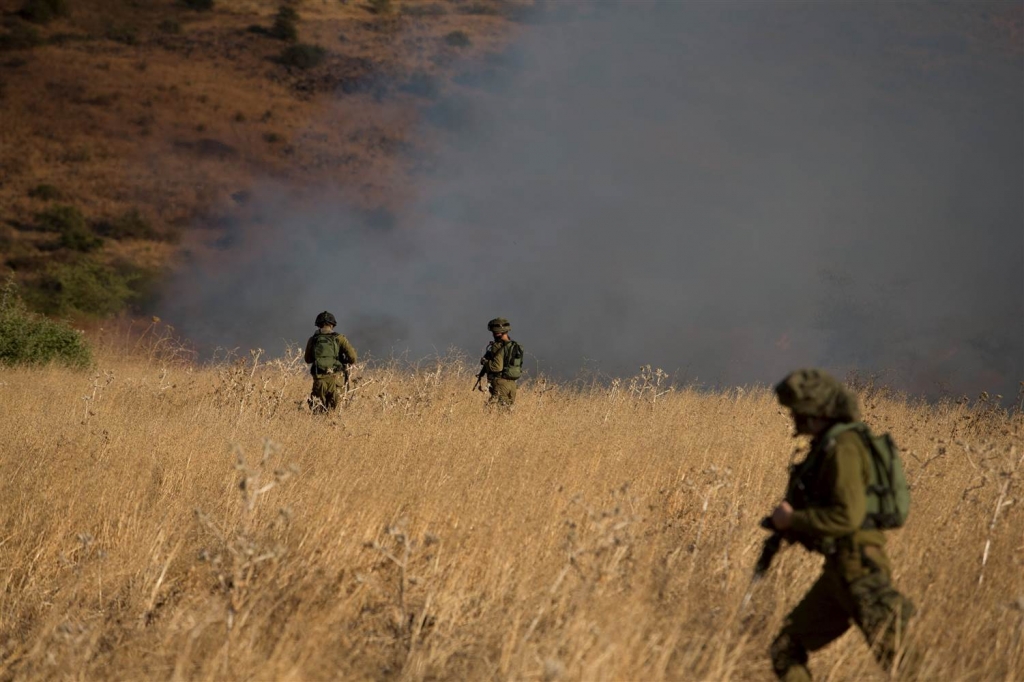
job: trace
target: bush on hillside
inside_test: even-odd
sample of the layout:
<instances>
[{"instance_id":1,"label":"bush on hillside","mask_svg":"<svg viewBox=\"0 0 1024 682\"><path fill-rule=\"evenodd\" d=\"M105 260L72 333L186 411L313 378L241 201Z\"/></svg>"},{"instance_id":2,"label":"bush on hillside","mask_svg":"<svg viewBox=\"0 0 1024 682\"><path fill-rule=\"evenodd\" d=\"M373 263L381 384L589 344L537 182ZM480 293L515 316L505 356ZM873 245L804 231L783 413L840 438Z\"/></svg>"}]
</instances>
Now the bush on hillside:
<instances>
[{"instance_id":1,"label":"bush on hillside","mask_svg":"<svg viewBox=\"0 0 1024 682\"><path fill-rule=\"evenodd\" d=\"M460 7L458 11L462 14L485 16L495 16L501 13L498 6L494 4L486 2L478 1Z\"/></svg>"},{"instance_id":2,"label":"bush on hillside","mask_svg":"<svg viewBox=\"0 0 1024 682\"><path fill-rule=\"evenodd\" d=\"M406 4L402 4L401 11L402 15L414 17L422 17L443 16L448 12L443 5L437 3L421 4Z\"/></svg>"},{"instance_id":3,"label":"bush on hillside","mask_svg":"<svg viewBox=\"0 0 1024 682\"><path fill-rule=\"evenodd\" d=\"M26 0L18 13L27 20L36 23L45 24L57 18L67 16L69 12L69 5L68 0Z\"/></svg>"},{"instance_id":4,"label":"bush on hillside","mask_svg":"<svg viewBox=\"0 0 1024 682\"><path fill-rule=\"evenodd\" d=\"M77 368L87 368L92 362L90 350L81 334L64 323L51 320L30 312L22 298L12 274L8 278L0 294L0 363L5 365L58 363Z\"/></svg>"},{"instance_id":5,"label":"bush on hillside","mask_svg":"<svg viewBox=\"0 0 1024 682\"><path fill-rule=\"evenodd\" d=\"M58 233L60 237L60 246L81 252L88 252L100 247L103 243L101 239L92 233L84 216L76 207L65 205L55 205L36 215L39 228L45 231Z\"/></svg>"},{"instance_id":6,"label":"bush on hillside","mask_svg":"<svg viewBox=\"0 0 1024 682\"><path fill-rule=\"evenodd\" d=\"M296 10L288 6L281 6L278 11L273 25L269 31L270 35L277 39L289 42L297 42L298 36L297 22L299 17Z\"/></svg>"},{"instance_id":7,"label":"bush on hillside","mask_svg":"<svg viewBox=\"0 0 1024 682\"><path fill-rule=\"evenodd\" d=\"M12 50L25 50L40 46L45 42L42 36L36 28L32 26L19 21L12 24L7 32L0 33L0 52Z\"/></svg>"},{"instance_id":8,"label":"bush on hillside","mask_svg":"<svg viewBox=\"0 0 1024 682\"><path fill-rule=\"evenodd\" d=\"M108 316L121 311L140 298L141 291L147 283L146 273L130 265L110 265L88 258L84 258L73 262L50 265L35 292L38 309L51 314L68 314L74 312L100 317Z\"/></svg>"},{"instance_id":9,"label":"bush on hillside","mask_svg":"<svg viewBox=\"0 0 1024 682\"><path fill-rule=\"evenodd\" d=\"M49 184L40 184L28 190L28 196L31 198L43 201L50 201L62 199L62 194L58 188Z\"/></svg>"},{"instance_id":10,"label":"bush on hillside","mask_svg":"<svg viewBox=\"0 0 1024 682\"><path fill-rule=\"evenodd\" d=\"M105 29L104 36L109 40L127 45L136 45L138 42L138 31L136 27L130 25L120 24L109 24Z\"/></svg>"},{"instance_id":11,"label":"bush on hillside","mask_svg":"<svg viewBox=\"0 0 1024 682\"><path fill-rule=\"evenodd\" d=\"M100 222L95 228L101 235L115 239L153 239L158 236L156 231L145 217L136 209L131 209L112 220Z\"/></svg>"},{"instance_id":12,"label":"bush on hillside","mask_svg":"<svg viewBox=\"0 0 1024 682\"><path fill-rule=\"evenodd\" d=\"M182 27L180 22L174 19L166 19L161 21L158 27L161 32L173 35L178 35L182 33Z\"/></svg>"},{"instance_id":13,"label":"bush on hillside","mask_svg":"<svg viewBox=\"0 0 1024 682\"><path fill-rule=\"evenodd\" d=\"M445 41L447 45L458 48L467 47L471 45L471 39L465 31L460 30L456 30L449 33L445 36Z\"/></svg>"},{"instance_id":14,"label":"bush on hillside","mask_svg":"<svg viewBox=\"0 0 1024 682\"><path fill-rule=\"evenodd\" d=\"M68 231L87 230L86 218L77 207L66 205L56 205L36 215L36 219L41 230L61 233Z\"/></svg>"},{"instance_id":15,"label":"bush on hillside","mask_svg":"<svg viewBox=\"0 0 1024 682\"><path fill-rule=\"evenodd\" d=\"M393 10L391 0L369 0L369 8L374 14L383 15L390 14Z\"/></svg>"},{"instance_id":16,"label":"bush on hillside","mask_svg":"<svg viewBox=\"0 0 1024 682\"><path fill-rule=\"evenodd\" d=\"M214 5L214 0L181 0L182 4L191 9L199 11L208 11L213 9Z\"/></svg>"},{"instance_id":17,"label":"bush on hillside","mask_svg":"<svg viewBox=\"0 0 1024 682\"><path fill-rule=\"evenodd\" d=\"M285 49L279 58L280 63L286 66L298 68L303 70L313 68L323 62L326 57L326 50L322 47L318 45L304 44L296 44Z\"/></svg>"}]
</instances>

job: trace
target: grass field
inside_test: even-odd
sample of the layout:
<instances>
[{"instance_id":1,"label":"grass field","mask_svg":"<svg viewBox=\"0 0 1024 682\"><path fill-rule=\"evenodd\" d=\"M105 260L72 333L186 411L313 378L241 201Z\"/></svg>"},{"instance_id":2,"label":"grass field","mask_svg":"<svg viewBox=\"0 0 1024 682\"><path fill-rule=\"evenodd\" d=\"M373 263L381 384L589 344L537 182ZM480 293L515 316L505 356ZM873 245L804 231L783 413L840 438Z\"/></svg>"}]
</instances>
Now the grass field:
<instances>
[{"instance_id":1,"label":"grass field","mask_svg":"<svg viewBox=\"0 0 1024 682\"><path fill-rule=\"evenodd\" d=\"M472 372L456 358L365 370L348 406L335 417L316 417L300 409L309 381L298 361L254 362L252 358L202 368L175 361L152 347L101 351L95 371L0 368L4 436L0 443L0 679L141 679L294 680L340 679L553 680L771 679L766 650L783 617L814 579L820 560L794 547L782 553L746 608L741 605L763 535L756 522L778 500L794 445L787 417L764 388L713 393L658 388L655 373L603 387L526 382L513 415L484 410L482 394L470 392ZM980 403L931 406L880 393L863 395L868 423L893 433L905 453L915 501L909 525L890 537L896 584L919 604L912 635L925 652L922 680L1024 680L1024 420ZM853 631L810 661L818 680L885 679Z\"/></svg>"}]
</instances>

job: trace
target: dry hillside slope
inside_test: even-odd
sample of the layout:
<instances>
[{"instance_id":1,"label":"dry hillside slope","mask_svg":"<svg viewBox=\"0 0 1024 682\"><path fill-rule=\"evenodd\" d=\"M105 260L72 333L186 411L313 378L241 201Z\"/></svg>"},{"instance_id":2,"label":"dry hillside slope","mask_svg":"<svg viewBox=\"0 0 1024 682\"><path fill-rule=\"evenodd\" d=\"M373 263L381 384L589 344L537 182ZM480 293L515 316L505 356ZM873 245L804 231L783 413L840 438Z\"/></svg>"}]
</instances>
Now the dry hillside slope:
<instances>
[{"instance_id":1,"label":"dry hillside slope","mask_svg":"<svg viewBox=\"0 0 1024 682\"><path fill-rule=\"evenodd\" d=\"M0 247L5 265L30 286L36 306L50 312L107 315L131 300L182 252L214 237L224 221L246 220L246 202L262 181L282 180L292 187L330 188L366 210L393 210L403 202L408 171L430 139L428 134L412 134L421 110L447 89L460 66L502 50L514 28L507 15L521 5L493 1L281 2L274 0L217 0L211 10L195 10L176 0L0 0ZM43 24L25 8L54 2L70 11ZM282 6L298 13L289 30L276 28L275 19Z\"/></svg>"}]
</instances>

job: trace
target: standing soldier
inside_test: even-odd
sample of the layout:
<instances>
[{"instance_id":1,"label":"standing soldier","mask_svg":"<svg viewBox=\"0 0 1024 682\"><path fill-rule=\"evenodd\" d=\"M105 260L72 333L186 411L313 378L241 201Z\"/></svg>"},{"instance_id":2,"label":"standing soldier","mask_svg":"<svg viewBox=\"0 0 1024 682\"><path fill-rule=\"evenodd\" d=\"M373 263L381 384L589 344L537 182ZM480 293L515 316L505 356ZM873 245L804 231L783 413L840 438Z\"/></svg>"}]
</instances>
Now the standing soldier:
<instances>
[{"instance_id":1,"label":"standing soldier","mask_svg":"<svg viewBox=\"0 0 1024 682\"><path fill-rule=\"evenodd\" d=\"M874 465L870 432L860 423L856 397L830 375L818 369L794 371L774 388L780 403L790 410L797 435L811 435L811 449L806 459L792 468L786 498L765 522L784 538L825 556L823 571L816 583L787 617L770 650L775 675L786 682L809 681L808 655L840 637L853 622L863 632L877 661L888 671L893 667L908 620L915 610L910 600L897 591L890 582L891 566L884 550L885 540L882 528L892 527L889 517L867 512L878 507L879 500L869 498L880 493L871 484ZM909 655L904 655L904 671L910 666Z\"/></svg>"},{"instance_id":2,"label":"standing soldier","mask_svg":"<svg viewBox=\"0 0 1024 682\"><path fill-rule=\"evenodd\" d=\"M334 410L339 404L342 391L347 388L349 381L348 366L357 362L357 352L344 336L333 331L338 322L331 312L324 311L317 316L315 321L318 331L307 341L304 357L305 362L310 364L313 381L310 402L315 411ZM339 385L340 378L344 385Z\"/></svg>"},{"instance_id":3,"label":"standing soldier","mask_svg":"<svg viewBox=\"0 0 1024 682\"><path fill-rule=\"evenodd\" d=\"M486 375L490 397L490 401L504 407L510 407L514 404L516 396L516 382L522 374L523 348L519 343L509 338L511 327L507 319L498 317L489 321L488 330L493 334L493 340L488 346L480 362L482 366L477 378L476 388L482 391L481 382Z\"/></svg>"}]
</instances>

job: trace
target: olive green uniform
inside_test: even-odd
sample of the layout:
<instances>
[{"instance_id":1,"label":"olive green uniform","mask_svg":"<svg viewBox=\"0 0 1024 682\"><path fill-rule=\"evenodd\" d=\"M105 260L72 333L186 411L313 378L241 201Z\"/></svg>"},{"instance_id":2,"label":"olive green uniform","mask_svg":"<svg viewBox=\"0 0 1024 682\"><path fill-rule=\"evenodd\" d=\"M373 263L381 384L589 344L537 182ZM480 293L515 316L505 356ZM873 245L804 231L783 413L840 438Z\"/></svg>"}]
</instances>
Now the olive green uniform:
<instances>
[{"instance_id":1,"label":"olive green uniform","mask_svg":"<svg viewBox=\"0 0 1024 682\"><path fill-rule=\"evenodd\" d=\"M517 389L516 380L503 376L505 369L507 351L511 348L511 341L495 340L488 345L484 355L481 359L482 371L487 376L490 396L490 402L506 407L511 407L515 403Z\"/></svg>"},{"instance_id":2,"label":"olive green uniform","mask_svg":"<svg viewBox=\"0 0 1024 682\"><path fill-rule=\"evenodd\" d=\"M862 529L867 507L866 491L870 481L871 455L858 431L846 430L834 437L827 432L813 442L809 456L794 468L786 498L794 509L791 526L784 534L786 538L826 556L823 572L812 588L786 618L782 630L771 646L772 665L776 675L787 682L811 680L807 665L808 653L820 649L846 632L852 622L862 631L879 663L887 670L891 668L908 620L914 612L913 604L890 584L891 567L884 551L885 540L882 530Z\"/></svg>"},{"instance_id":3,"label":"olive green uniform","mask_svg":"<svg viewBox=\"0 0 1024 682\"><path fill-rule=\"evenodd\" d=\"M357 362L357 352L343 334L333 334L337 339L339 350L339 355L336 368L324 373L318 373L315 361L314 350L316 339L323 332L318 332L308 339L305 349L304 358L306 363L311 364L311 373L313 380L311 399L314 405L321 404L329 410L337 409L348 382L348 365Z\"/></svg>"}]
</instances>

